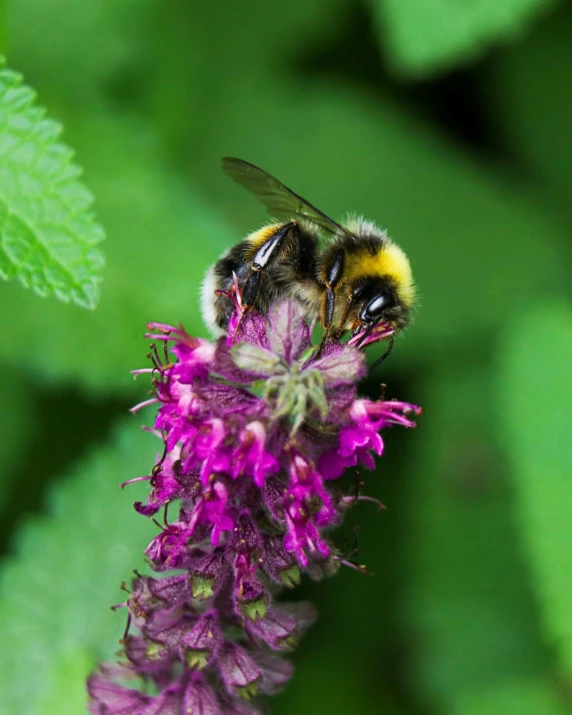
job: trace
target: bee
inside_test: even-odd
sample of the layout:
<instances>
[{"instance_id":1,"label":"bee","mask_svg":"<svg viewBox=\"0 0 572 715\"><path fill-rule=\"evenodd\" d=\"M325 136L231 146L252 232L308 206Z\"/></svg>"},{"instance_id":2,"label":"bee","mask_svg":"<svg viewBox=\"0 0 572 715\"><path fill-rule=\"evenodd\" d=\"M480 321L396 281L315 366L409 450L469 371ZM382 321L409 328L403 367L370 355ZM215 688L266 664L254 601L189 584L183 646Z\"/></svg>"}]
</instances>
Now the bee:
<instances>
[{"instance_id":1,"label":"bee","mask_svg":"<svg viewBox=\"0 0 572 715\"><path fill-rule=\"evenodd\" d=\"M405 253L375 224L360 217L350 218L342 224L337 223L265 171L252 164L236 158L223 158L223 171L255 196L266 208L275 221L252 233L225 253L207 272L202 289L202 311L205 322L214 335L225 334L234 307L226 296L232 290L236 275L243 308L267 312L272 302L279 297L293 297L305 304L309 313L319 314L324 333L322 348L329 336L339 339L345 331L352 331L351 342L360 346L389 336L389 347L382 360L391 352L395 333L407 327L415 299L415 288L409 261Z\"/></svg>"}]
</instances>

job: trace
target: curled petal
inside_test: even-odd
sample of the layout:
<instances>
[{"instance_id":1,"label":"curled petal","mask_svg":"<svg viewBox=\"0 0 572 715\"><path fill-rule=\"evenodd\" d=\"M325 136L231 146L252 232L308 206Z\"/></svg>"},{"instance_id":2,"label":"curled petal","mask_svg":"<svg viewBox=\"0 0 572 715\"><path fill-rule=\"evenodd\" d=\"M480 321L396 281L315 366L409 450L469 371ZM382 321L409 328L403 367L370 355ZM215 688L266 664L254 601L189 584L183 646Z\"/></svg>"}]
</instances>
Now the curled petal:
<instances>
[{"instance_id":1,"label":"curled petal","mask_svg":"<svg viewBox=\"0 0 572 715\"><path fill-rule=\"evenodd\" d=\"M340 350L332 350L311 364L312 368L320 371L325 385L331 389L356 382L364 376L366 371L365 366L365 356L355 348L345 345Z\"/></svg>"},{"instance_id":2,"label":"curled petal","mask_svg":"<svg viewBox=\"0 0 572 715\"><path fill-rule=\"evenodd\" d=\"M300 302L288 300L274 302L269 312L270 336L270 350L289 364L298 359L310 345L310 333L306 318L307 311Z\"/></svg>"}]
</instances>

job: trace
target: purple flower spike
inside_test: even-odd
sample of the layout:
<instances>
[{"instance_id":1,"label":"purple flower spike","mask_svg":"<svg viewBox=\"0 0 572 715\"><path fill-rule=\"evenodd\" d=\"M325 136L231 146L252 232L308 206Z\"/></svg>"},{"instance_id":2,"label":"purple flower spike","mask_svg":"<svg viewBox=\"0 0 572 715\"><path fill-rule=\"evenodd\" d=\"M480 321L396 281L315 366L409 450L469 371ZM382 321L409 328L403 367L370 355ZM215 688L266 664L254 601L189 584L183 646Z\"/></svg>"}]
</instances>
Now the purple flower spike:
<instances>
[{"instance_id":1,"label":"purple flower spike","mask_svg":"<svg viewBox=\"0 0 572 715\"><path fill-rule=\"evenodd\" d=\"M154 576L135 576L127 603L132 631L122 641L125 665L102 666L87 680L92 715L258 715L256 700L276 692L292 677L292 666L282 655L292 650L316 616L309 604L275 604L280 587L295 588L304 573L315 579L335 572L341 564L353 565L340 556L330 533L350 506L370 498L352 493L353 486L331 488L347 468L362 464L372 470L385 445L379 431L395 425L413 427L419 408L403 402L357 398L356 383L365 375L365 360L354 339L347 343L329 340L318 358L304 306L294 300L273 303L268 316L244 310L237 293L230 294L236 308L227 335L214 344L187 335L183 329L150 323L148 337L162 348L152 347L154 397L136 408L157 403L159 410L150 432L162 440L160 456L148 475L130 481L149 481L147 501L134 507L143 517L155 516L158 532L145 550Z\"/></svg>"},{"instance_id":2,"label":"purple flower spike","mask_svg":"<svg viewBox=\"0 0 572 715\"><path fill-rule=\"evenodd\" d=\"M218 715L222 712L216 696L211 687L207 684L201 675L193 674L189 680L183 696L183 706L180 712L195 715Z\"/></svg>"}]
</instances>

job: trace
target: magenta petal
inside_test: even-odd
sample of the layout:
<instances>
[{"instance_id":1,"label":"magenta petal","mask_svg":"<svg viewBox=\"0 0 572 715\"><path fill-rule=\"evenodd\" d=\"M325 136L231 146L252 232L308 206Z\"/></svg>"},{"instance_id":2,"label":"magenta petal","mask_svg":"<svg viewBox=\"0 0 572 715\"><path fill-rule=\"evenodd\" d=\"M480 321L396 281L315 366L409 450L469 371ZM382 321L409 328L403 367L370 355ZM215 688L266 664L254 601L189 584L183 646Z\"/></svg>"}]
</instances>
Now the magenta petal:
<instances>
[{"instance_id":1,"label":"magenta petal","mask_svg":"<svg viewBox=\"0 0 572 715\"><path fill-rule=\"evenodd\" d=\"M375 460L369 452L365 450L361 450L357 453L357 457L362 464L371 470L375 470Z\"/></svg>"},{"instance_id":2,"label":"magenta petal","mask_svg":"<svg viewBox=\"0 0 572 715\"><path fill-rule=\"evenodd\" d=\"M320 472L324 478L328 480L337 479L343 475L347 467L347 460L341 457L335 449L323 455L320 459L318 467Z\"/></svg>"},{"instance_id":3,"label":"magenta petal","mask_svg":"<svg viewBox=\"0 0 572 715\"><path fill-rule=\"evenodd\" d=\"M120 607L130 614L120 656L127 665L101 668L88 679L91 714L109 715L261 715L248 701L259 693L272 695L292 676L292 666L280 653L294 648L302 631L311 624L316 614L302 604L276 605L280 586L296 587L305 572L314 579L334 573L340 564L353 565L328 540L329 531L340 522L348 507L367 498L354 494L351 481L330 484L359 463L372 470L383 451L382 429L392 426L412 427L419 408L403 402L357 398L358 382L365 372L365 359L354 336L350 344L329 339L317 360L317 344L312 347L309 308L296 300L282 299L272 303L267 316L243 305L244 274L216 293L217 307L233 309L227 332L216 344L189 336L183 328L151 323L151 366L134 372L141 378L152 375L152 396L138 407L157 405L158 410L152 431L164 446L144 477L109 476L125 483L141 481L148 494L134 506L141 515L153 518L154 536L145 551L152 575L136 574ZM377 341L389 328L383 325L370 338Z\"/></svg>"}]
</instances>

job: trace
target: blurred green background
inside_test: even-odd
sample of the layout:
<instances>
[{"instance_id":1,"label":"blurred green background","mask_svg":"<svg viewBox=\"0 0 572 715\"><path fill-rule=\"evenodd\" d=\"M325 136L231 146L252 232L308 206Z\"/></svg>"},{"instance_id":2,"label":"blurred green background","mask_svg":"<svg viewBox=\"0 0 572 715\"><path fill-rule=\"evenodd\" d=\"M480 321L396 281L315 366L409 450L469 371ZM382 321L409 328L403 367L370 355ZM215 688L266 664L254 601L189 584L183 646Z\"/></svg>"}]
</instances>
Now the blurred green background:
<instances>
[{"instance_id":1,"label":"blurred green background","mask_svg":"<svg viewBox=\"0 0 572 715\"><path fill-rule=\"evenodd\" d=\"M378 222L409 253L422 303L414 323L362 389L373 396L387 382L387 395L424 405L417 431L390 431L378 473L367 474L365 492L382 500L387 510L359 504L336 537L341 544L358 540L359 561L368 565L371 577L347 570L321 583L305 582L295 595L314 600L321 615L295 654L296 677L268 706L275 715L309 714L396 715L556 715L572 713L572 438L572 307L570 291L572 163L572 9L569 3L526 0L293 0L273 4L259 0L5 0L0 11L2 50L63 128L95 199L95 210L108 235L101 304L93 312L34 295L14 282L0 284L0 360L4 376L0 440L0 527L4 562L0 584L0 712L12 715L75 715L84 711L84 676L97 660L114 656L124 619L110 611L154 528L130 509L138 490L120 492L117 483L150 470L155 446L126 409L146 395L146 384L132 381L129 370L146 364L145 322L183 322L190 332L205 334L197 305L202 274L222 250L267 220L261 208L221 173L220 157L236 155L262 166L335 218L351 209Z\"/></svg>"}]
</instances>

